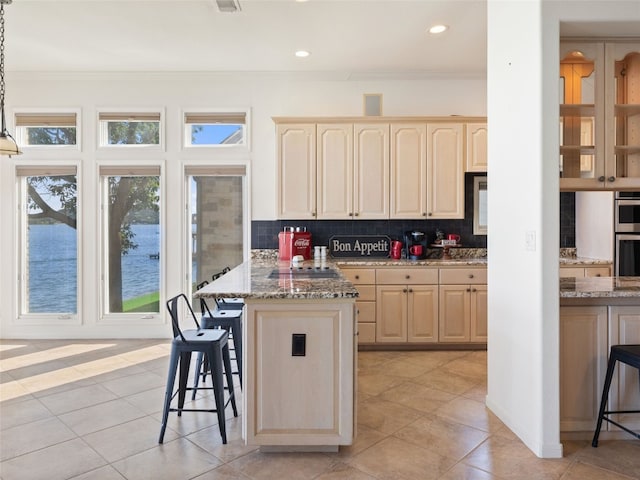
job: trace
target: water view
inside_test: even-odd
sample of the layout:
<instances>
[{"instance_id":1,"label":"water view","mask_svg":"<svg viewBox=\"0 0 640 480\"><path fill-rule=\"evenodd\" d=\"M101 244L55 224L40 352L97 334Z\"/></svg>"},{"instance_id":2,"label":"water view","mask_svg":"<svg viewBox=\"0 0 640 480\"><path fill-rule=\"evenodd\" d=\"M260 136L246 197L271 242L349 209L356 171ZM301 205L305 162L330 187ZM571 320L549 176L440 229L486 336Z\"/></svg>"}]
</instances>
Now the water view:
<instances>
[{"instance_id":1,"label":"water view","mask_svg":"<svg viewBox=\"0 0 640 480\"><path fill-rule=\"evenodd\" d=\"M76 230L63 224L52 225L30 225L29 230L29 313L72 313L76 313L77 277L77 245ZM158 224L139 224L131 226L137 248L122 256L123 301L158 291L160 278L160 262L157 256L160 251L160 228Z\"/></svg>"}]
</instances>

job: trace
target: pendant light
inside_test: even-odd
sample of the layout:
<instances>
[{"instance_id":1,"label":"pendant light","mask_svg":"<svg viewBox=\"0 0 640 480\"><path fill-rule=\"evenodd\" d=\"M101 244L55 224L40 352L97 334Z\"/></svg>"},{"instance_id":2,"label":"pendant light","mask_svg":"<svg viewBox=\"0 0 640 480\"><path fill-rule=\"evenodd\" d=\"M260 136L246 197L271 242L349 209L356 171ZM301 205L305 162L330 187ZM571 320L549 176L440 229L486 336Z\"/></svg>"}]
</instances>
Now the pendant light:
<instances>
[{"instance_id":1,"label":"pendant light","mask_svg":"<svg viewBox=\"0 0 640 480\"><path fill-rule=\"evenodd\" d=\"M17 155L22 153L11 135L7 132L5 117L5 85L4 68L5 64L4 57L5 24L4 19L4 4L12 4L12 0L0 0L0 110L1 120L0 143L0 155L9 155L7 156Z\"/></svg>"}]
</instances>

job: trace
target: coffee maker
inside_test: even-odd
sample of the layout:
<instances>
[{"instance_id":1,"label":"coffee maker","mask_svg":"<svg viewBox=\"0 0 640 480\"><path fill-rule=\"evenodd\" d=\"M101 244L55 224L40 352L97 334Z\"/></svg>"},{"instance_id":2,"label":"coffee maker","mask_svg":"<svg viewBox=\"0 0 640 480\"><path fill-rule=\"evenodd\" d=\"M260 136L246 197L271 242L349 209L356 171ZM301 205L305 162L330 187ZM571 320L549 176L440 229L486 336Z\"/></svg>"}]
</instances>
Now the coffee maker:
<instances>
[{"instance_id":1,"label":"coffee maker","mask_svg":"<svg viewBox=\"0 0 640 480\"><path fill-rule=\"evenodd\" d=\"M426 258L427 244L427 236L424 232L416 231L406 231L404 235L406 250L406 258L413 260L418 260Z\"/></svg>"}]
</instances>

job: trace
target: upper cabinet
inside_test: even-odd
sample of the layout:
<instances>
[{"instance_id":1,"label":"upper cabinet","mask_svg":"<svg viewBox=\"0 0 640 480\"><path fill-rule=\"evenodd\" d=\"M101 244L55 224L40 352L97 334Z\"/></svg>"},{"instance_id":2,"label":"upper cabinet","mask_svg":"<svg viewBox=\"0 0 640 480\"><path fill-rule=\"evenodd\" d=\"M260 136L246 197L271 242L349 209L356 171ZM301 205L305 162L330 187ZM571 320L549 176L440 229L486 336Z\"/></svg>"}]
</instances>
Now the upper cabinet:
<instances>
[{"instance_id":1,"label":"upper cabinet","mask_svg":"<svg viewBox=\"0 0 640 480\"><path fill-rule=\"evenodd\" d=\"M483 118L456 117L455 121L445 117L396 117L369 119L359 118L337 119L276 119L278 171L278 215L280 219L443 219L464 218L464 184L465 160L468 171L486 171L486 123Z\"/></svg>"},{"instance_id":2,"label":"upper cabinet","mask_svg":"<svg viewBox=\"0 0 640 480\"><path fill-rule=\"evenodd\" d=\"M589 190L600 189L619 190L640 189L640 43L620 42L588 42L584 43L561 43L560 60L560 186L562 190Z\"/></svg>"}]
</instances>

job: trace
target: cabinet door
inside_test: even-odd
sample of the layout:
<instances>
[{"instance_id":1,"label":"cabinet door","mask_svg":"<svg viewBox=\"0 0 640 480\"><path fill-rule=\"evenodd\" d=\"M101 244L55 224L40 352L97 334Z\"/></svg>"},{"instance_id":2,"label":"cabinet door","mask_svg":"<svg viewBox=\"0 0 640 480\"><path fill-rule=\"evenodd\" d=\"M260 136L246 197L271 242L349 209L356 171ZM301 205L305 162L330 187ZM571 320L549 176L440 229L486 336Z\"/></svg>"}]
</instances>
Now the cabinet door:
<instances>
[{"instance_id":1,"label":"cabinet door","mask_svg":"<svg viewBox=\"0 0 640 480\"><path fill-rule=\"evenodd\" d=\"M470 309L470 342L487 342L488 337L487 330L487 286L485 285L471 286Z\"/></svg>"},{"instance_id":2,"label":"cabinet door","mask_svg":"<svg viewBox=\"0 0 640 480\"><path fill-rule=\"evenodd\" d=\"M605 377L608 350L607 341L607 307L562 306L560 312L560 431L592 431L598 416L599 404Z\"/></svg>"},{"instance_id":3,"label":"cabinet door","mask_svg":"<svg viewBox=\"0 0 640 480\"><path fill-rule=\"evenodd\" d=\"M438 338L438 286L420 286L408 285L408 291L407 330L407 338L408 342L437 342Z\"/></svg>"},{"instance_id":4,"label":"cabinet door","mask_svg":"<svg viewBox=\"0 0 640 480\"><path fill-rule=\"evenodd\" d=\"M627 366L618 362L610 389L609 410L640 410L640 394L638 369ZM636 306L624 307L610 307L610 319L609 323L610 329L610 345L623 344L640 344L640 314ZM619 423L633 430L640 430L640 419L638 414L619 414L614 416ZM610 431L618 428L609 426Z\"/></svg>"},{"instance_id":5,"label":"cabinet door","mask_svg":"<svg viewBox=\"0 0 640 480\"><path fill-rule=\"evenodd\" d=\"M391 342L407 342L407 286L377 286L376 297L376 342L380 343Z\"/></svg>"},{"instance_id":6,"label":"cabinet door","mask_svg":"<svg viewBox=\"0 0 640 480\"><path fill-rule=\"evenodd\" d=\"M354 159L354 217L360 219L389 219L389 124L368 125L364 124L355 124L354 129L355 140Z\"/></svg>"},{"instance_id":7,"label":"cabinet door","mask_svg":"<svg viewBox=\"0 0 640 480\"><path fill-rule=\"evenodd\" d=\"M487 123L471 123L466 125L466 172L486 172L488 164L487 145Z\"/></svg>"},{"instance_id":8,"label":"cabinet door","mask_svg":"<svg viewBox=\"0 0 640 480\"><path fill-rule=\"evenodd\" d=\"M440 285L439 290L439 342L470 342L470 287L458 285Z\"/></svg>"},{"instance_id":9,"label":"cabinet door","mask_svg":"<svg viewBox=\"0 0 640 480\"><path fill-rule=\"evenodd\" d=\"M605 165L608 187L617 189L622 188L637 188L640 184L640 43L606 43L605 48L605 153L606 161Z\"/></svg>"},{"instance_id":10,"label":"cabinet door","mask_svg":"<svg viewBox=\"0 0 640 480\"><path fill-rule=\"evenodd\" d=\"M317 146L317 219L351 219L353 214L353 129L352 124L318 124L316 128Z\"/></svg>"},{"instance_id":11,"label":"cabinet door","mask_svg":"<svg viewBox=\"0 0 640 480\"><path fill-rule=\"evenodd\" d=\"M391 218L426 218L426 180L427 176L426 169L426 124L419 123L391 124Z\"/></svg>"},{"instance_id":12,"label":"cabinet door","mask_svg":"<svg viewBox=\"0 0 640 480\"><path fill-rule=\"evenodd\" d=\"M464 175L463 152L463 124L427 124L427 215L429 219L443 219L464 218Z\"/></svg>"},{"instance_id":13,"label":"cabinet door","mask_svg":"<svg viewBox=\"0 0 640 480\"><path fill-rule=\"evenodd\" d=\"M315 124L278 124L277 129L277 149L279 186L278 191L279 219L314 219L316 214L316 129Z\"/></svg>"}]
</instances>

